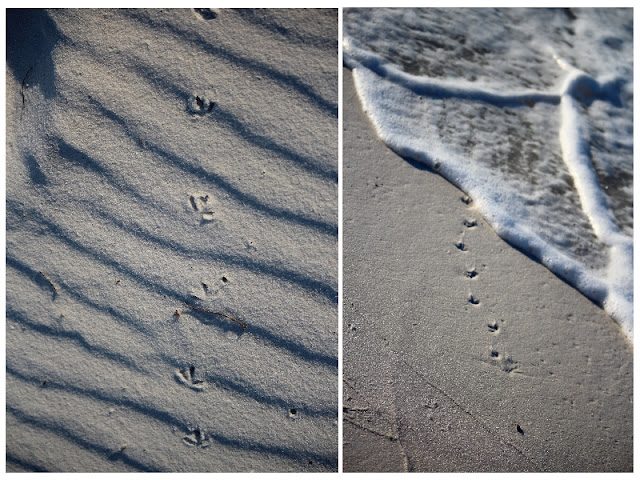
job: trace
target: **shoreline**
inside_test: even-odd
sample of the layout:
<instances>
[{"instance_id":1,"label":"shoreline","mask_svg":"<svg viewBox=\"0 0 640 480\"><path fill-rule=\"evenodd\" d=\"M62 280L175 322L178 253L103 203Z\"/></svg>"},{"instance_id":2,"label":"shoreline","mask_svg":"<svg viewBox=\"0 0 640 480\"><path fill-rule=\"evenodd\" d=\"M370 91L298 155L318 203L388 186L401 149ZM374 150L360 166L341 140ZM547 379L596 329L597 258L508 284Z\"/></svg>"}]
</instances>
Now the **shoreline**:
<instances>
[{"instance_id":1,"label":"shoreline","mask_svg":"<svg viewBox=\"0 0 640 480\"><path fill-rule=\"evenodd\" d=\"M620 328L603 310L546 269L500 239L455 187L427 168L403 160L381 143L361 108L349 69L344 69L344 269L343 273L344 297L344 471L632 471L633 465L632 382L633 350Z\"/></svg>"}]
</instances>

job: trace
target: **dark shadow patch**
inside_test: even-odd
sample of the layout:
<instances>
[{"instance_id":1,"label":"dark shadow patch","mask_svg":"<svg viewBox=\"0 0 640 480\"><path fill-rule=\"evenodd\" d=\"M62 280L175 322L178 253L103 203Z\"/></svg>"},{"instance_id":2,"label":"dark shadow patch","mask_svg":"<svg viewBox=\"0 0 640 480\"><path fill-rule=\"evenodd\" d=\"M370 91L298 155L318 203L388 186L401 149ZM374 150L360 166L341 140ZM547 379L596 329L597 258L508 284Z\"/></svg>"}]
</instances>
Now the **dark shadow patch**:
<instances>
[{"instance_id":1,"label":"dark shadow patch","mask_svg":"<svg viewBox=\"0 0 640 480\"><path fill-rule=\"evenodd\" d=\"M27 472L50 472L46 468L39 465L30 461L24 460L8 452L11 448L8 444L7 448L6 461L6 472L9 473L13 472L17 472L17 469L9 467L10 465L19 466L19 468Z\"/></svg>"},{"instance_id":2,"label":"dark shadow patch","mask_svg":"<svg viewBox=\"0 0 640 480\"><path fill-rule=\"evenodd\" d=\"M15 78L21 81L32 68L29 77L29 84L38 85L45 98L52 98L56 92L52 52L56 43L61 37L56 25L44 9L6 9L6 54L7 64Z\"/></svg>"},{"instance_id":3,"label":"dark shadow patch","mask_svg":"<svg viewBox=\"0 0 640 480\"><path fill-rule=\"evenodd\" d=\"M214 19L217 18L217 13L213 10L209 8L194 8L193 10L202 18L205 20L209 21Z\"/></svg>"},{"instance_id":4,"label":"dark shadow patch","mask_svg":"<svg viewBox=\"0 0 640 480\"><path fill-rule=\"evenodd\" d=\"M121 462L137 471L146 472L161 471L153 466L142 463L130 457L123 451L119 454L117 458L113 458L113 451L103 445L92 442L81 435L55 421L46 421L40 418L32 416L13 406L7 404L6 409L7 415L12 415L18 420L29 425L34 428L45 430L65 439L83 449L97 454L108 459ZM8 368L6 373L10 373Z\"/></svg>"},{"instance_id":5,"label":"dark shadow patch","mask_svg":"<svg viewBox=\"0 0 640 480\"><path fill-rule=\"evenodd\" d=\"M144 371L139 368L134 361L118 353L97 345L93 345L86 340L83 335L78 332L72 331L68 331L35 322L30 319L24 314L15 310L11 307L7 305L6 319L14 321L20 325L38 333L46 337L59 340L67 340L72 342L87 351L90 355L100 358L105 358L109 360L120 364L132 370L144 373Z\"/></svg>"},{"instance_id":6,"label":"dark shadow patch","mask_svg":"<svg viewBox=\"0 0 640 480\"><path fill-rule=\"evenodd\" d=\"M46 186L48 183L46 176L42 171L40 167L39 163L36 158L29 153L25 159L25 163L28 171L29 177L32 183L38 186Z\"/></svg>"}]
</instances>

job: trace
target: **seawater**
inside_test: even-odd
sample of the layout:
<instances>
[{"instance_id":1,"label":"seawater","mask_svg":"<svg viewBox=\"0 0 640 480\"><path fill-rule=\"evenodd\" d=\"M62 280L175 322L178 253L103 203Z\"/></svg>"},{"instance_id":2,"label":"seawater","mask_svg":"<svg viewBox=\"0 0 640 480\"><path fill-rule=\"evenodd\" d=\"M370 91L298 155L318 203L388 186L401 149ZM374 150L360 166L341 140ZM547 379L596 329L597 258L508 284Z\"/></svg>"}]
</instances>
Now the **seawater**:
<instances>
[{"instance_id":1,"label":"seawater","mask_svg":"<svg viewBox=\"0 0 640 480\"><path fill-rule=\"evenodd\" d=\"M381 139L399 155L427 164L470 196L479 211L501 237L533 257L606 310L618 322L629 339L633 341L633 14L631 9L344 9L344 62L352 71L358 94Z\"/></svg>"}]
</instances>

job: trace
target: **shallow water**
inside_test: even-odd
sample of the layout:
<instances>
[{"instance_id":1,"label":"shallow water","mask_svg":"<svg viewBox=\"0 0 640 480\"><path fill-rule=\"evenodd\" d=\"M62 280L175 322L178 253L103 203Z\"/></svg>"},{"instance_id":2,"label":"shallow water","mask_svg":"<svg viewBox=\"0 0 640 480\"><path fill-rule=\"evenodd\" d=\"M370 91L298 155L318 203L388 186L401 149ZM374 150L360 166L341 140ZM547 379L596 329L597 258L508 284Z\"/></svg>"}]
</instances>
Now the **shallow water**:
<instances>
[{"instance_id":1,"label":"shallow water","mask_svg":"<svg viewBox=\"0 0 640 480\"><path fill-rule=\"evenodd\" d=\"M423 162L465 191L500 236L535 258L607 310L629 337L633 337L633 190L633 66L632 61L633 27L631 10L619 9L346 9L344 15L344 62L353 69L358 94L380 137L398 154Z\"/></svg>"}]
</instances>

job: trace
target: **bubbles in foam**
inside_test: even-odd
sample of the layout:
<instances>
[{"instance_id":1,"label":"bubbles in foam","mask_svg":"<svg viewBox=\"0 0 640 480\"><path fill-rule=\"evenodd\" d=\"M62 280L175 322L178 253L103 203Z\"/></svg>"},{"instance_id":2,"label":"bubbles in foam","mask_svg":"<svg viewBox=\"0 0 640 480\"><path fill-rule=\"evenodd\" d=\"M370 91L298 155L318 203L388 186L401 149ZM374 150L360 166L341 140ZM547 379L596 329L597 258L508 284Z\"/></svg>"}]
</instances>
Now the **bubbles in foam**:
<instances>
[{"instance_id":1,"label":"bubbles in foam","mask_svg":"<svg viewBox=\"0 0 640 480\"><path fill-rule=\"evenodd\" d=\"M536 259L605 308L630 338L633 334L633 199L632 16L624 9L585 9L566 16L561 10L408 9L345 10L345 63L353 69L358 93L382 140L397 153L427 164L468 194L498 234Z\"/></svg>"}]
</instances>

